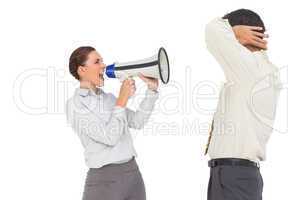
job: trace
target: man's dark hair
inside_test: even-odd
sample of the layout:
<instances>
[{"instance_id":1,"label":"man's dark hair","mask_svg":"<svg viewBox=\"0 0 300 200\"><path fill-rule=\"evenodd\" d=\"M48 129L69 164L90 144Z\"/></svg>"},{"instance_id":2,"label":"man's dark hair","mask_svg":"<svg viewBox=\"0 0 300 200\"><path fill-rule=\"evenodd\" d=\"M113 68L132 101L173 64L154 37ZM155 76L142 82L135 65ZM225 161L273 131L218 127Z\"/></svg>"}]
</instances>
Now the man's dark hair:
<instances>
[{"instance_id":1,"label":"man's dark hair","mask_svg":"<svg viewBox=\"0 0 300 200\"><path fill-rule=\"evenodd\" d=\"M262 20L258 14L250 10L246 9L238 9L227 14L222 18L224 19L228 19L229 24L232 26L239 25L258 26L264 28L258 32L264 33L265 32L265 28L264 24Z\"/></svg>"},{"instance_id":2,"label":"man's dark hair","mask_svg":"<svg viewBox=\"0 0 300 200\"><path fill-rule=\"evenodd\" d=\"M69 71L78 81L80 78L77 72L79 66L84 65L84 63L87 59L90 52L95 51L95 48L90 46L82 46L73 51L69 59Z\"/></svg>"}]
</instances>

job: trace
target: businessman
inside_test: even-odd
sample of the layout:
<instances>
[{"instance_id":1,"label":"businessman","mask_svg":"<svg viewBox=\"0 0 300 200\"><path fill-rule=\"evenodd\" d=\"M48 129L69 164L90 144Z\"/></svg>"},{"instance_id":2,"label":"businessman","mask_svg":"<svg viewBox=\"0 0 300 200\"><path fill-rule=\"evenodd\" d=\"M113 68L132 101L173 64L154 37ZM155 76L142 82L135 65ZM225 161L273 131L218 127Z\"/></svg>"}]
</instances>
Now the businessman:
<instances>
[{"instance_id":1,"label":"businessman","mask_svg":"<svg viewBox=\"0 0 300 200\"><path fill-rule=\"evenodd\" d=\"M216 18L206 25L205 34L205 38L208 50L217 61L224 71L226 82L221 90L217 109L214 115L212 127L206 151L211 159L209 162L210 172L210 178L208 188L208 200L262 200L263 181L260 171L259 162L265 160L266 156L266 145L271 134L279 91L279 86L278 69L270 62L266 53L267 45L264 23L258 14L250 10L240 9L227 14L221 18Z\"/></svg>"}]
</instances>

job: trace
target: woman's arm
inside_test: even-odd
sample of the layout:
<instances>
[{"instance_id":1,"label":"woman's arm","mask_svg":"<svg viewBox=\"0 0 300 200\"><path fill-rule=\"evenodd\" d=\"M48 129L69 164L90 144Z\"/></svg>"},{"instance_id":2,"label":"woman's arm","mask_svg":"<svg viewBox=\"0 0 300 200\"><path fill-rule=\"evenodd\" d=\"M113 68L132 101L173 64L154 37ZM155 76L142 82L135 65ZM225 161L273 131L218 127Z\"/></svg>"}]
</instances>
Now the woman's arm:
<instances>
[{"instance_id":1,"label":"woman's arm","mask_svg":"<svg viewBox=\"0 0 300 200\"><path fill-rule=\"evenodd\" d=\"M109 146L115 146L124 132L124 129L128 126L127 122L127 118L125 108L119 107L120 106L115 106L111 115L110 119L107 121L102 117L96 114L93 110L89 108L89 106L83 103L85 108L83 112L82 108L80 111L75 109L73 104L72 106L72 102L68 102L67 108L68 108L67 114L68 116L68 120L72 127L78 135L85 134L93 140L97 142L102 143Z\"/></svg>"},{"instance_id":2,"label":"woman's arm","mask_svg":"<svg viewBox=\"0 0 300 200\"><path fill-rule=\"evenodd\" d=\"M111 114L106 112L100 113L95 112L95 108L90 100L90 99L83 98L79 99L80 104L83 108L78 109L75 102L69 101L67 103L67 110L66 112L68 121L72 126L78 134L85 134L89 137L97 142L102 143L109 146L113 146L117 144L120 138L128 127L126 111L126 107L125 107L129 97L134 93L134 89L132 87L132 83L129 79L123 82L121 87L119 96L113 109ZM107 116L109 118L107 121Z\"/></svg>"},{"instance_id":3,"label":"woman's arm","mask_svg":"<svg viewBox=\"0 0 300 200\"><path fill-rule=\"evenodd\" d=\"M150 89L147 89L145 96L145 97L140 104L139 107L136 112L128 108L126 108L127 119L128 121L128 125L130 128L139 129L143 128L146 123L150 117L151 114L154 108L156 100L157 100L159 95L157 91L154 91Z\"/></svg>"},{"instance_id":4,"label":"woman's arm","mask_svg":"<svg viewBox=\"0 0 300 200\"><path fill-rule=\"evenodd\" d=\"M154 108L156 100L158 99L158 94L157 90L159 85L158 79L154 78L147 77L141 74L139 74L139 78L146 83L148 87L145 97L140 104L139 107L136 112L133 111L129 109L127 109L127 113L128 123L130 128L141 129L145 125L149 118Z\"/></svg>"}]
</instances>

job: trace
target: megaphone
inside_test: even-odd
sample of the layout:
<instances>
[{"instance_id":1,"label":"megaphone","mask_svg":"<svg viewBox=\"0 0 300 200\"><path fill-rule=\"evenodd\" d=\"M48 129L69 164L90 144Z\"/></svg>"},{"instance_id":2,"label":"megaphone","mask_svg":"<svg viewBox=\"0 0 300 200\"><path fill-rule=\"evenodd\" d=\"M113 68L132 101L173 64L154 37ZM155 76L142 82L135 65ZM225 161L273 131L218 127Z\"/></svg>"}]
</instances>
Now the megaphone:
<instances>
[{"instance_id":1,"label":"megaphone","mask_svg":"<svg viewBox=\"0 0 300 200\"><path fill-rule=\"evenodd\" d=\"M105 73L107 77L112 78L118 78L122 80L129 77L133 77L138 75L140 73L147 77L150 77L159 79L165 84L167 84L169 80L170 73L169 64L168 58L166 50L162 47L161 47L156 55L153 56L145 59L130 62L124 63L115 63L107 66L106 69Z\"/></svg>"}]
</instances>

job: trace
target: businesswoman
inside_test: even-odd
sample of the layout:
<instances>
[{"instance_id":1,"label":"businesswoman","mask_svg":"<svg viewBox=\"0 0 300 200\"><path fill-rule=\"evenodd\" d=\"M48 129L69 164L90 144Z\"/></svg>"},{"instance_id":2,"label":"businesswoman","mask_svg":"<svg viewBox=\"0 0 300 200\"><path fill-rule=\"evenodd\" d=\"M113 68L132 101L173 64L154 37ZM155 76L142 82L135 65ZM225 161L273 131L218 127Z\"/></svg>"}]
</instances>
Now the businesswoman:
<instances>
[{"instance_id":1,"label":"businesswoman","mask_svg":"<svg viewBox=\"0 0 300 200\"><path fill-rule=\"evenodd\" d=\"M83 196L83 200L145 200L146 198L144 183L135 159L136 153L130 133L130 128L141 129L147 121L158 97L158 80L141 75L139 76L148 86L145 96L136 112L126 107L128 98L134 94L136 90L134 80L128 79L122 82L117 98L113 94L104 92L100 87L104 85L103 73L106 67L101 56L93 47L86 46L77 48L71 55L69 61L69 71L80 83L80 87L76 89L73 96L66 102L66 112L67 120L80 139L84 149L85 162L89 169L87 173Z\"/></svg>"}]
</instances>

